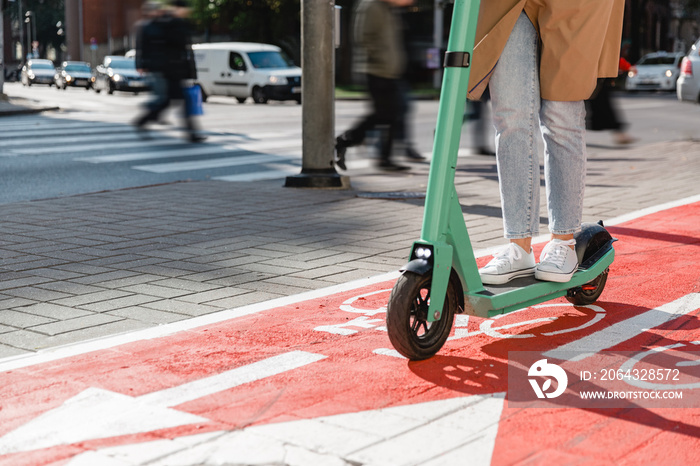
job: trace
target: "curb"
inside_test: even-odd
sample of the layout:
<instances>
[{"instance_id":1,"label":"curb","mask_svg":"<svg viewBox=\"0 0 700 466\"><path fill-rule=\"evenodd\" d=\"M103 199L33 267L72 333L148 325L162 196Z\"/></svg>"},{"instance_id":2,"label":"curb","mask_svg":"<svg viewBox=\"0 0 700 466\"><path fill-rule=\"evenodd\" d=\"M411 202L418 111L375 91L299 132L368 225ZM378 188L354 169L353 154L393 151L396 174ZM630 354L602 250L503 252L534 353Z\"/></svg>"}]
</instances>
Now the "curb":
<instances>
[{"instance_id":1,"label":"curb","mask_svg":"<svg viewBox=\"0 0 700 466\"><path fill-rule=\"evenodd\" d=\"M61 109L58 107L41 107L39 108L21 108L5 110L0 110L0 117L21 115L41 113L47 111L56 111Z\"/></svg>"}]
</instances>

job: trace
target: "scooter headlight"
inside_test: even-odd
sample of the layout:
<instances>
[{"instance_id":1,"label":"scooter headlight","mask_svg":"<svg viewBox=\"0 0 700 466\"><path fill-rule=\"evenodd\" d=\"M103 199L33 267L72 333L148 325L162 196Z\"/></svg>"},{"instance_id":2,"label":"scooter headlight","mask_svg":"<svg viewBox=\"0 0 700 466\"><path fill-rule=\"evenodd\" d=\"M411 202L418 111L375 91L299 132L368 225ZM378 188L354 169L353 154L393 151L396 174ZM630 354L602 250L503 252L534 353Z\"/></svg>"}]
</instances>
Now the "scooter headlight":
<instances>
[{"instance_id":1,"label":"scooter headlight","mask_svg":"<svg viewBox=\"0 0 700 466\"><path fill-rule=\"evenodd\" d=\"M415 256L418 258L423 259L428 259L430 258L432 254L432 250L430 248L426 247L418 247L415 252Z\"/></svg>"}]
</instances>

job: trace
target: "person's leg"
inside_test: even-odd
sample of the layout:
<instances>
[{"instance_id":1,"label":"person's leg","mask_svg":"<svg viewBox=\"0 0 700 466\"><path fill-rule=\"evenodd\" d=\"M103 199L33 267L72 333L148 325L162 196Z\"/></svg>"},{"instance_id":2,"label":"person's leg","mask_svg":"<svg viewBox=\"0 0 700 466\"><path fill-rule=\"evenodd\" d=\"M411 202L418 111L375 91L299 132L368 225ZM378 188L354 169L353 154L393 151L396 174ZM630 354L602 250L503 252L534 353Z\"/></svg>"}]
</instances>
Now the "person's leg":
<instances>
[{"instance_id":1,"label":"person's leg","mask_svg":"<svg viewBox=\"0 0 700 466\"><path fill-rule=\"evenodd\" d=\"M496 132L496 152L504 227L504 235L512 244L480 271L484 283L499 284L517 277L534 273L535 260L531 248L531 239L539 231L539 204L540 176L538 150L540 101L538 57L538 39L536 30L526 15L522 13L515 26L489 82L493 119Z\"/></svg>"},{"instance_id":2,"label":"person's leg","mask_svg":"<svg viewBox=\"0 0 700 466\"><path fill-rule=\"evenodd\" d=\"M492 112L496 135L496 152L504 225L504 236L509 239L527 239L537 234L539 230L539 209L540 173L538 151L540 103L539 82L539 72L537 58L538 37L534 27L526 15L522 13L515 26L489 82L492 102Z\"/></svg>"},{"instance_id":3,"label":"person's leg","mask_svg":"<svg viewBox=\"0 0 700 466\"><path fill-rule=\"evenodd\" d=\"M584 101L564 102L543 100L540 118L545 146L545 178L549 220L549 228L553 239L544 249L535 274L536 278L549 281L568 282L578 268L578 261L575 251L574 235L581 227L585 181L586 160L585 127L586 111Z\"/></svg>"},{"instance_id":4,"label":"person's leg","mask_svg":"<svg viewBox=\"0 0 700 466\"><path fill-rule=\"evenodd\" d=\"M376 80L379 79L370 74L366 75L368 91L372 101L373 109L370 113L366 115L352 127L344 132L336 138L335 148L337 157L335 161L336 165L343 170L346 170L345 155L347 148L359 145L365 140L367 132L375 128L377 121L377 110L378 106L377 99L377 85Z\"/></svg>"},{"instance_id":5,"label":"person's leg","mask_svg":"<svg viewBox=\"0 0 700 466\"><path fill-rule=\"evenodd\" d=\"M541 118L542 132L545 145L545 179L550 231L554 236L569 236L580 230L582 217L586 164L585 121L585 106L583 101L563 102L542 100Z\"/></svg>"},{"instance_id":6,"label":"person's leg","mask_svg":"<svg viewBox=\"0 0 700 466\"><path fill-rule=\"evenodd\" d=\"M169 106L170 100L167 81L161 73L153 73L151 77L151 90L153 94L153 98L145 104L146 111L141 117L136 120L135 124L138 129L142 129L145 124L151 121L157 121L162 111Z\"/></svg>"}]
</instances>

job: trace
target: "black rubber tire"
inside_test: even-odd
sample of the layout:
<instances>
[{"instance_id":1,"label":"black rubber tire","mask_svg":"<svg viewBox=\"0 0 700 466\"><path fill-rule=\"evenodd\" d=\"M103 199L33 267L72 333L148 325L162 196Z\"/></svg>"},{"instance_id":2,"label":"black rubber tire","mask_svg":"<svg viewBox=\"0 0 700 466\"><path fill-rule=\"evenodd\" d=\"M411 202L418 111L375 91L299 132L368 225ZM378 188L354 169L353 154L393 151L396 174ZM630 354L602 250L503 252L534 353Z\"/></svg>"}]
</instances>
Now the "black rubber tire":
<instances>
[{"instance_id":1,"label":"black rubber tire","mask_svg":"<svg viewBox=\"0 0 700 466\"><path fill-rule=\"evenodd\" d=\"M263 89L259 87L254 87L252 91L252 97L255 103L258 104L265 104L269 101Z\"/></svg>"},{"instance_id":2,"label":"black rubber tire","mask_svg":"<svg viewBox=\"0 0 700 466\"><path fill-rule=\"evenodd\" d=\"M567 300L575 305L587 305L595 303L603 292L607 279L609 269L606 270L590 282L580 287L573 288L568 290L566 298Z\"/></svg>"},{"instance_id":3,"label":"black rubber tire","mask_svg":"<svg viewBox=\"0 0 700 466\"><path fill-rule=\"evenodd\" d=\"M411 360L421 360L429 358L436 354L442 347L449 336L459 301L457 289L451 279L449 283L441 318L433 322L428 322L427 317L432 277L430 273L422 275L411 272L405 272L396 282L391 293L387 309L386 320L388 333L391 343L399 353Z\"/></svg>"},{"instance_id":4,"label":"black rubber tire","mask_svg":"<svg viewBox=\"0 0 700 466\"><path fill-rule=\"evenodd\" d=\"M239 104L244 104L246 102L247 98L239 97L236 98L236 99Z\"/></svg>"}]
</instances>

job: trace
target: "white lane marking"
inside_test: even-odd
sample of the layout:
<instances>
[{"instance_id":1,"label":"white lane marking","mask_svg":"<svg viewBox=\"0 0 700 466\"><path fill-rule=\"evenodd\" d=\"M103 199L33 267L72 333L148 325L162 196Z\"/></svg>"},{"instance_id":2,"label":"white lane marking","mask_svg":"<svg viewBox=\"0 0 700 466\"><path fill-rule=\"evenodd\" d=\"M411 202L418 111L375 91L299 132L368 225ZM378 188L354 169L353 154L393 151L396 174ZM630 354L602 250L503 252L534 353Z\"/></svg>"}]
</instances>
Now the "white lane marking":
<instances>
[{"instance_id":1,"label":"white lane marking","mask_svg":"<svg viewBox=\"0 0 700 466\"><path fill-rule=\"evenodd\" d=\"M674 201L673 201L639 210L626 214L604 221L605 226L613 226L639 218L673 208L682 206L698 202L700 202L700 194L692 196Z\"/></svg>"},{"instance_id":2,"label":"white lane marking","mask_svg":"<svg viewBox=\"0 0 700 466\"><path fill-rule=\"evenodd\" d=\"M230 155L239 153L242 154L249 154L252 152L260 152L273 149L282 150L297 150L299 146L288 143L279 143L273 148L268 145L259 145L256 143L244 143L246 144L232 145L228 144L224 146L212 145L203 145L175 150L167 150L120 154L85 157L80 157L73 160L97 164L102 163L132 162L142 160L183 157L200 155L223 154ZM216 138L209 142L217 142Z\"/></svg>"},{"instance_id":3,"label":"white lane marking","mask_svg":"<svg viewBox=\"0 0 700 466\"><path fill-rule=\"evenodd\" d=\"M152 146L179 145L184 145L183 140L172 138L150 139L146 140L136 137L120 137L120 142L114 142L104 143L105 136L102 136L101 142L94 144L86 144L64 145L48 147L37 147L31 148L13 149L13 152L18 155L65 154L70 155L81 152L130 149L135 148L142 148Z\"/></svg>"},{"instance_id":4,"label":"white lane marking","mask_svg":"<svg viewBox=\"0 0 700 466\"><path fill-rule=\"evenodd\" d=\"M155 173L169 173L183 171L207 169L220 168L280 161L299 159L299 155L286 155L254 154L256 155L229 157L224 157L212 159L156 164L152 164L132 166L133 169Z\"/></svg>"},{"instance_id":5,"label":"white lane marking","mask_svg":"<svg viewBox=\"0 0 700 466\"><path fill-rule=\"evenodd\" d=\"M229 151L220 146L198 146L174 150L168 150L152 151L135 153L119 154L89 157L78 157L73 160L91 163L106 163L127 162L139 160L190 156L220 154L218 153L231 154Z\"/></svg>"},{"instance_id":6,"label":"white lane marking","mask_svg":"<svg viewBox=\"0 0 700 466\"><path fill-rule=\"evenodd\" d=\"M612 325L611 326L580 339L576 340L544 353L544 357L556 358L561 360L580 361L599 352L617 345L638 335L646 329L653 328L694 311L700 308L700 293L691 293L674 301Z\"/></svg>"},{"instance_id":7,"label":"white lane marking","mask_svg":"<svg viewBox=\"0 0 700 466\"><path fill-rule=\"evenodd\" d=\"M326 356L302 351L293 351L278 355L244 366L178 386L141 396L139 399L152 405L171 407L231 388L292 370L326 358Z\"/></svg>"},{"instance_id":8,"label":"white lane marking","mask_svg":"<svg viewBox=\"0 0 700 466\"><path fill-rule=\"evenodd\" d=\"M71 398L58 407L41 415L0 438L0 454L5 454L71 444L78 442L147 432L200 422L210 422L206 418L173 409L171 407L241 385L299 368L325 358L327 356L300 351L293 351L275 356L244 366L178 386L133 398L126 395L92 387Z\"/></svg>"},{"instance_id":9,"label":"white lane marking","mask_svg":"<svg viewBox=\"0 0 700 466\"><path fill-rule=\"evenodd\" d=\"M105 448L76 455L67 465L74 466L125 464L148 464L152 466L170 466L174 464L243 464L254 466L281 464L296 466L315 464L338 466L351 463L376 465L417 464L432 466L451 464L466 464L478 466L491 464L504 402L504 393L477 395L421 403L410 405L249 427L233 431L220 431L177 438ZM432 438L440 441L425 441Z\"/></svg>"}]
</instances>

